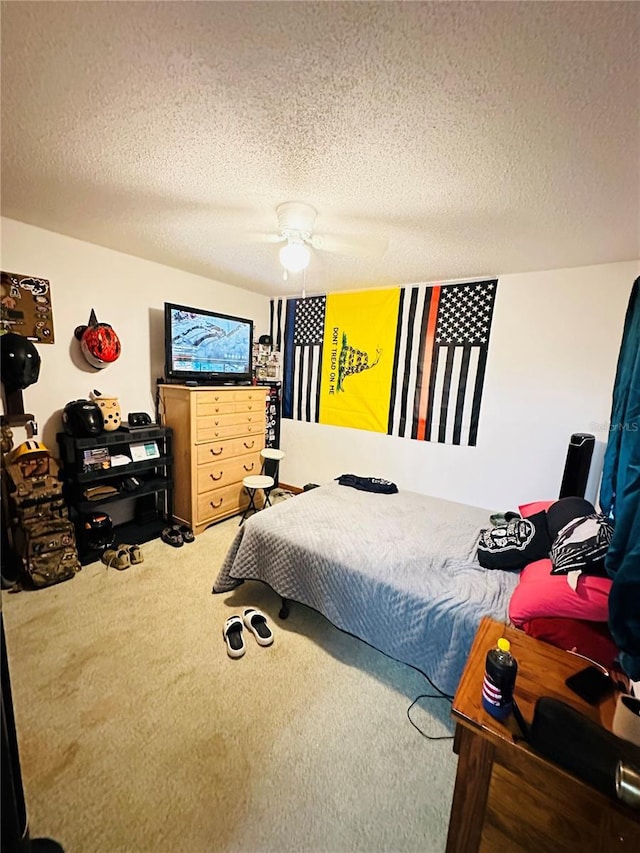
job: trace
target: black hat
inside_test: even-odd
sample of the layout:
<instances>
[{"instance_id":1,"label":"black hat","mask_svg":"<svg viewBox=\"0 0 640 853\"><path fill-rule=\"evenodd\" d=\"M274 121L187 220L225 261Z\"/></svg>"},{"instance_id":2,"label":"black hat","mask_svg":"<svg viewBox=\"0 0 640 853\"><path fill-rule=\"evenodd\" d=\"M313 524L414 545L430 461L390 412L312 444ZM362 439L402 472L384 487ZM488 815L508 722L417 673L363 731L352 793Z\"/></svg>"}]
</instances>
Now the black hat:
<instances>
[{"instance_id":1,"label":"black hat","mask_svg":"<svg viewBox=\"0 0 640 853\"><path fill-rule=\"evenodd\" d=\"M2 380L8 391L22 390L37 382L41 363L40 355L32 342L21 335L11 332L0 335L1 372Z\"/></svg>"}]
</instances>

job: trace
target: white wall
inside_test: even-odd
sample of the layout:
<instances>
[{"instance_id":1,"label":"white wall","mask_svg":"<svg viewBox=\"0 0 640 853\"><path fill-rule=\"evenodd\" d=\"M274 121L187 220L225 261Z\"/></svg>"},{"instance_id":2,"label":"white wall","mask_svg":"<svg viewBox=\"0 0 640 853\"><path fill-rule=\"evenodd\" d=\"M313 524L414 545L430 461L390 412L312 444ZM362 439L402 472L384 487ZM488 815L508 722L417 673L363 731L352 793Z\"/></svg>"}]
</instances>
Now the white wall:
<instances>
[{"instance_id":1,"label":"white wall","mask_svg":"<svg viewBox=\"0 0 640 853\"><path fill-rule=\"evenodd\" d=\"M329 426L283 421L281 444L287 455L281 466L281 481L295 485L326 482L344 472L389 478L403 488L495 509L509 509L524 501L558 496L570 434L581 431L595 433L597 442L587 496L594 499L606 440L612 389L625 312L633 281L640 273L640 262L628 262L590 267L500 276L490 345L477 448L448 446ZM24 391L25 409L38 417L44 442L56 451L55 433L60 429L60 412L68 400L87 397L91 388L119 396L123 411L154 411L155 378L163 374L163 302L175 301L253 318L257 335L268 331L269 303L266 297L7 219L1 219L2 270L44 277L51 281L56 344L38 346L42 359L40 381ZM92 306L99 319L114 325L124 348L119 360L101 372L90 367L79 354L73 328L87 322Z\"/></svg>"},{"instance_id":2,"label":"white wall","mask_svg":"<svg viewBox=\"0 0 640 853\"><path fill-rule=\"evenodd\" d=\"M51 282L55 344L37 344L42 361L39 382L23 391L25 411L34 414L39 423L41 440L57 455L56 432L61 429L61 411L69 400L87 398L92 388L119 398L123 415L131 411L147 411L154 419L156 378L164 374L163 302L171 301L249 318L255 321L255 334L268 332L269 302L266 297L212 280L4 218L1 222L1 270L45 278ZM75 327L87 323L93 307L99 320L110 323L120 338L123 352L117 361L103 370L92 368L81 355L78 342L73 335ZM21 430L14 430L16 443L24 438Z\"/></svg>"},{"instance_id":3,"label":"white wall","mask_svg":"<svg viewBox=\"0 0 640 853\"><path fill-rule=\"evenodd\" d=\"M504 511L531 500L557 497L562 478L569 439L573 432L590 432L597 437L587 496L595 500L608 431L612 389L627 304L634 279L640 274L640 262L626 262L590 267L500 276L490 344L477 447L457 447L386 436L362 431L284 420L280 447L288 454L281 467L281 479L288 484L324 483L346 472L391 479L401 488Z\"/></svg>"}]
</instances>

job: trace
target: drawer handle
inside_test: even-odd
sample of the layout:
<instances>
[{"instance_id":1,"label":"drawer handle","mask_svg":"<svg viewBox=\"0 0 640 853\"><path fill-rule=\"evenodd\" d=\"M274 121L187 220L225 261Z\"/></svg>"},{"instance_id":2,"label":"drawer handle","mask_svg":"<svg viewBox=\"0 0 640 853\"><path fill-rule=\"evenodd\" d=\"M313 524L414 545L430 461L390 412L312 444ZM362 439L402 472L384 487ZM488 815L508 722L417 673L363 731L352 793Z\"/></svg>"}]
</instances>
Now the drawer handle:
<instances>
[{"instance_id":1,"label":"drawer handle","mask_svg":"<svg viewBox=\"0 0 640 853\"><path fill-rule=\"evenodd\" d=\"M220 400L220 397L218 396L214 396L214 399L216 402Z\"/></svg>"},{"instance_id":2,"label":"drawer handle","mask_svg":"<svg viewBox=\"0 0 640 853\"><path fill-rule=\"evenodd\" d=\"M250 412L253 408L253 406L252 405L248 405L248 409Z\"/></svg>"},{"instance_id":3,"label":"drawer handle","mask_svg":"<svg viewBox=\"0 0 640 853\"><path fill-rule=\"evenodd\" d=\"M252 429L252 425L249 424L247 427L247 430L250 432Z\"/></svg>"},{"instance_id":4,"label":"drawer handle","mask_svg":"<svg viewBox=\"0 0 640 853\"><path fill-rule=\"evenodd\" d=\"M243 467L245 471L250 471L254 469L255 463L251 463L252 464L248 466L245 464L244 463Z\"/></svg>"},{"instance_id":5,"label":"drawer handle","mask_svg":"<svg viewBox=\"0 0 640 853\"><path fill-rule=\"evenodd\" d=\"M217 407L213 410L217 413L221 412L220 411L219 407Z\"/></svg>"},{"instance_id":6,"label":"drawer handle","mask_svg":"<svg viewBox=\"0 0 640 853\"><path fill-rule=\"evenodd\" d=\"M217 451L213 449L211 447L210 450L211 455L216 456L220 455L223 451L223 447L222 447Z\"/></svg>"},{"instance_id":7,"label":"drawer handle","mask_svg":"<svg viewBox=\"0 0 640 853\"><path fill-rule=\"evenodd\" d=\"M219 476L216 476L212 474L210 474L210 478L214 481L216 481L220 480L223 476L223 472L221 472Z\"/></svg>"},{"instance_id":8,"label":"drawer handle","mask_svg":"<svg viewBox=\"0 0 640 853\"><path fill-rule=\"evenodd\" d=\"M219 426L220 423L219 420L215 420L214 423L215 426Z\"/></svg>"},{"instance_id":9,"label":"drawer handle","mask_svg":"<svg viewBox=\"0 0 640 853\"><path fill-rule=\"evenodd\" d=\"M217 509L218 508L222 505L223 501L223 498L220 498L219 502L217 504L212 501L210 501L210 504L213 509Z\"/></svg>"},{"instance_id":10,"label":"drawer handle","mask_svg":"<svg viewBox=\"0 0 640 853\"><path fill-rule=\"evenodd\" d=\"M255 441L252 441L250 444L245 441L243 444L246 449L250 449L254 447L255 443Z\"/></svg>"}]
</instances>

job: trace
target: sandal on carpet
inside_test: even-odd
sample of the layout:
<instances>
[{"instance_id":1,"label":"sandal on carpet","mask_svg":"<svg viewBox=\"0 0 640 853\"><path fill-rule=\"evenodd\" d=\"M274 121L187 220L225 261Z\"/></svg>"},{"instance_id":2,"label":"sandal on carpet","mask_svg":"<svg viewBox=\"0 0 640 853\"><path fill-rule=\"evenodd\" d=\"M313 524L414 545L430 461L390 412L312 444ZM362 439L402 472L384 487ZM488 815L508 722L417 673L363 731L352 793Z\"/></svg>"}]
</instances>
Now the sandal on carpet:
<instances>
[{"instance_id":1,"label":"sandal on carpet","mask_svg":"<svg viewBox=\"0 0 640 853\"><path fill-rule=\"evenodd\" d=\"M124 543L117 545L117 550L126 550L129 555L131 565L136 565L142 563L144 559L140 545L136 544L129 544Z\"/></svg>"},{"instance_id":2,"label":"sandal on carpet","mask_svg":"<svg viewBox=\"0 0 640 853\"><path fill-rule=\"evenodd\" d=\"M274 639L273 633L267 623L267 618L260 610L253 608L245 608L243 611L243 620L245 625L254 635L258 644L262 646L267 646L272 644Z\"/></svg>"},{"instance_id":3,"label":"sandal on carpet","mask_svg":"<svg viewBox=\"0 0 640 853\"><path fill-rule=\"evenodd\" d=\"M131 564L131 560L128 550L119 546L117 550L109 549L103 552L101 559L104 564L109 568L114 568L118 570L123 570L129 568Z\"/></svg>"},{"instance_id":4,"label":"sandal on carpet","mask_svg":"<svg viewBox=\"0 0 640 853\"><path fill-rule=\"evenodd\" d=\"M239 658L245 654L246 648L244 641L242 620L238 615L233 615L226 620L223 630L223 636L226 644L229 657L234 658Z\"/></svg>"},{"instance_id":5,"label":"sandal on carpet","mask_svg":"<svg viewBox=\"0 0 640 853\"><path fill-rule=\"evenodd\" d=\"M167 527L162 530L161 537L162 541L174 547L181 547L184 543L183 537L175 526L173 527Z\"/></svg>"},{"instance_id":6,"label":"sandal on carpet","mask_svg":"<svg viewBox=\"0 0 640 853\"><path fill-rule=\"evenodd\" d=\"M192 528L187 525L174 525L174 529L182 536L184 542L191 543L195 541L195 536L193 532Z\"/></svg>"}]
</instances>

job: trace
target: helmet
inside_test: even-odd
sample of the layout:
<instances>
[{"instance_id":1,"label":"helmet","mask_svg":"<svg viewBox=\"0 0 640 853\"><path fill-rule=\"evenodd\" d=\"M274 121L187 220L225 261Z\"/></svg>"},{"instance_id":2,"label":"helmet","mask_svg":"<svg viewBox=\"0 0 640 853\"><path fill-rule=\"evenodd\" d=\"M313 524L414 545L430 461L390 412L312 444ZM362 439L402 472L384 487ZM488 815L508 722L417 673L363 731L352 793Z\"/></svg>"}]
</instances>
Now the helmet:
<instances>
[{"instance_id":1,"label":"helmet","mask_svg":"<svg viewBox=\"0 0 640 853\"><path fill-rule=\"evenodd\" d=\"M22 390L38 381L41 362L40 356L33 343L21 335L9 332L0 336L1 368L2 381L8 391Z\"/></svg>"},{"instance_id":2,"label":"helmet","mask_svg":"<svg viewBox=\"0 0 640 853\"><path fill-rule=\"evenodd\" d=\"M121 351L121 346L118 336L110 325L101 323L96 326L89 326L83 334L80 342L82 351L88 363L97 368L103 368L117 360Z\"/></svg>"},{"instance_id":3,"label":"helmet","mask_svg":"<svg viewBox=\"0 0 640 853\"><path fill-rule=\"evenodd\" d=\"M69 402L64 408L62 416L64 431L74 437L92 437L100 434L104 427L104 419L100 408L94 401L84 399Z\"/></svg>"},{"instance_id":4,"label":"helmet","mask_svg":"<svg viewBox=\"0 0 640 853\"><path fill-rule=\"evenodd\" d=\"M89 548L96 550L102 550L111 546L115 539L115 533L112 520L108 514L99 511L83 516L82 523L85 541Z\"/></svg>"},{"instance_id":5,"label":"helmet","mask_svg":"<svg viewBox=\"0 0 640 853\"><path fill-rule=\"evenodd\" d=\"M49 452L45 445L38 441L32 439L24 442L14 449L12 456L12 461L18 464L23 477L28 478L40 477L49 474L50 460Z\"/></svg>"},{"instance_id":6,"label":"helmet","mask_svg":"<svg viewBox=\"0 0 640 853\"><path fill-rule=\"evenodd\" d=\"M94 310L92 308L88 325L77 326L73 333L80 342L82 352L88 363L97 368L104 368L118 359L121 352L121 346L118 336L109 324L98 321Z\"/></svg>"},{"instance_id":7,"label":"helmet","mask_svg":"<svg viewBox=\"0 0 640 853\"><path fill-rule=\"evenodd\" d=\"M15 448L13 452L13 461L16 462L25 457L33 456L43 454L49 455L48 447L36 440L32 439L22 443Z\"/></svg>"}]
</instances>

